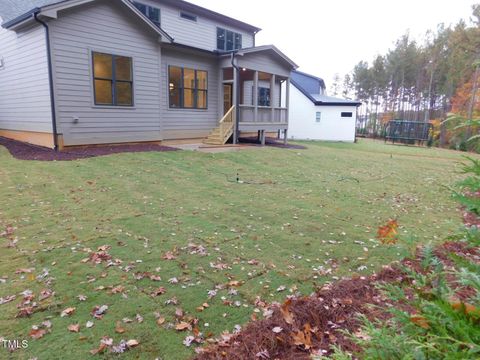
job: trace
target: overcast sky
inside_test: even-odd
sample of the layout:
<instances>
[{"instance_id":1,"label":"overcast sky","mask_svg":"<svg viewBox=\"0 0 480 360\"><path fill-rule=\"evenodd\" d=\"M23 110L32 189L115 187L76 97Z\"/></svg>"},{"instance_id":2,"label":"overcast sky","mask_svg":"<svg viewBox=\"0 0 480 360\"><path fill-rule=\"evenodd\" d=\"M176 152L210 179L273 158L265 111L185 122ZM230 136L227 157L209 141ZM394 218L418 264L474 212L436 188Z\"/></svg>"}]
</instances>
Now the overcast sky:
<instances>
[{"instance_id":1,"label":"overcast sky","mask_svg":"<svg viewBox=\"0 0 480 360\"><path fill-rule=\"evenodd\" d=\"M471 14L471 5L480 1L470 0L405 0L401 1L383 0L245 0L236 1L225 0L188 0L196 4L260 27L262 31L257 35L257 45L266 44L274 44L300 66L299 70L311 73L325 79L328 90L335 73L345 74L351 71L356 63L361 60L371 61L375 55L385 53L399 37L409 30L412 37L419 39L430 29L436 29L438 23L454 24L461 18L469 21Z\"/></svg>"}]
</instances>

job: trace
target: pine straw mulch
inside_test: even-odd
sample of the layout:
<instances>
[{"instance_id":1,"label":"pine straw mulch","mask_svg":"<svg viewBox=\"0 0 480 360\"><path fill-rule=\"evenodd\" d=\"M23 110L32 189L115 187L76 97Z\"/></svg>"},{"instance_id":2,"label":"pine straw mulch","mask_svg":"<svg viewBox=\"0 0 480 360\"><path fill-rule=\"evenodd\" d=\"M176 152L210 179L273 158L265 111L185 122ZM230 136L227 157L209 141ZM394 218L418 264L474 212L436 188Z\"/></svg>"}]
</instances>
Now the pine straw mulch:
<instances>
[{"instance_id":1,"label":"pine straw mulch","mask_svg":"<svg viewBox=\"0 0 480 360\"><path fill-rule=\"evenodd\" d=\"M0 145L6 147L10 154L17 159L22 160L53 161L69 161L128 152L148 152L175 151L180 149L160 145L153 143L123 144L113 145L86 146L71 148L66 148L61 151L56 151L46 147L30 144L10 139L4 137L0 137Z\"/></svg>"},{"instance_id":2,"label":"pine straw mulch","mask_svg":"<svg viewBox=\"0 0 480 360\"><path fill-rule=\"evenodd\" d=\"M421 263L422 255L419 247L415 258L408 258L391 266L385 266L381 272L368 277L356 277L325 286L312 296L300 298L290 298L283 304L268 305L258 300L257 308L273 312L269 318L251 322L237 334L224 334L207 347L197 349L198 354L194 360L249 360L262 359L303 360L311 359L311 355L331 355L333 345L351 353L359 351L359 346L342 332L348 331L361 337L359 314L363 314L371 320L387 320L390 316L387 308L394 306L408 311L413 310L406 304L394 303L382 295L378 288L379 284L392 283L408 285L412 281L401 268L407 267L417 272L424 272ZM476 263L480 263L480 248L470 248L465 242L448 242L436 248L434 252L447 268L454 265L450 258L452 253L465 258ZM464 300L472 295L471 289L457 286L454 278L447 279L459 298Z\"/></svg>"}]
</instances>

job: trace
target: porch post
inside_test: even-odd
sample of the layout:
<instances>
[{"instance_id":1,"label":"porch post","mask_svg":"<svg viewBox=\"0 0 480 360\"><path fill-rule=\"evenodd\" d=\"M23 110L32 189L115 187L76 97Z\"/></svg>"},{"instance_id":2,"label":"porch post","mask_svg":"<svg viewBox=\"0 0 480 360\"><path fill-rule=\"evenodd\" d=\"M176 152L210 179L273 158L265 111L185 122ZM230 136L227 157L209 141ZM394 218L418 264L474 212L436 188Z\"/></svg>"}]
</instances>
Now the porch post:
<instances>
[{"instance_id":1,"label":"porch post","mask_svg":"<svg viewBox=\"0 0 480 360\"><path fill-rule=\"evenodd\" d=\"M289 117L290 97L290 77L288 77L286 81L286 110L285 119L288 127ZM287 142L288 132L288 128L287 127L284 131L284 143L286 146Z\"/></svg>"},{"instance_id":2,"label":"porch post","mask_svg":"<svg viewBox=\"0 0 480 360\"><path fill-rule=\"evenodd\" d=\"M290 99L290 78L288 77L286 81L286 112L285 119L288 124L289 119L289 115Z\"/></svg>"},{"instance_id":3,"label":"porch post","mask_svg":"<svg viewBox=\"0 0 480 360\"><path fill-rule=\"evenodd\" d=\"M258 71L255 71L254 74L253 96L254 112L254 122L256 123L258 119Z\"/></svg>"},{"instance_id":4,"label":"porch post","mask_svg":"<svg viewBox=\"0 0 480 360\"><path fill-rule=\"evenodd\" d=\"M276 108L275 101L275 88L276 78L275 74L272 74L271 76L270 89L270 96L271 116L271 121L274 122L275 122L275 106Z\"/></svg>"},{"instance_id":5,"label":"porch post","mask_svg":"<svg viewBox=\"0 0 480 360\"><path fill-rule=\"evenodd\" d=\"M233 103L235 106L235 113L237 116L235 116L235 122L233 128L233 144L237 144L238 140L238 125L237 125L240 120L240 119L236 118L240 112L238 108L239 107L237 94L238 90L238 86L237 86L239 79L239 75L238 70L234 67L232 68L233 72L233 78L232 95Z\"/></svg>"}]
</instances>

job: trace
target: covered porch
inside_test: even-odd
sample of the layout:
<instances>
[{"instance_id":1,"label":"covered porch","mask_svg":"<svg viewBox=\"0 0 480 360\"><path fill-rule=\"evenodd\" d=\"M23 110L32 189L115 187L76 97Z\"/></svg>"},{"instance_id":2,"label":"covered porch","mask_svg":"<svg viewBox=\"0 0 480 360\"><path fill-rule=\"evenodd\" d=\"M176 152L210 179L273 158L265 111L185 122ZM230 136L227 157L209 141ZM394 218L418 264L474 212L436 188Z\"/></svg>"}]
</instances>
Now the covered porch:
<instances>
[{"instance_id":1,"label":"covered porch","mask_svg":"<svg viewBox=\"0 0 480 360\"><path fill-rule=\"evenodd\" d=\"M240 135L250 134L258 136L259 143L265 144L266 133L277 133L286 143L288 132L288 125L290 72L298 66L273 46L262 46L253 48L239 50L235 53L222 55L220 62L220 101L222 102L219 127L212 132L213 138L219 138L226 141L225 137L233 135L233 144L237 143ZM227 132L230 124L232 133Z\"/></svg>"}]
</instances>

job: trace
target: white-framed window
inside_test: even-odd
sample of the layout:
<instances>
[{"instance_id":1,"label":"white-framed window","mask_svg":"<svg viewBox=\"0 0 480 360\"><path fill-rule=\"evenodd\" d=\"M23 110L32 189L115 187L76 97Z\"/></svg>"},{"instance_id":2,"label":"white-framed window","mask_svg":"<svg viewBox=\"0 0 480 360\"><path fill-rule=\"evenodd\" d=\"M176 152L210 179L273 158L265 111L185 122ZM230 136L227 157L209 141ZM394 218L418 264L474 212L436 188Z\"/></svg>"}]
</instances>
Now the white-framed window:
<instances>
[{"instance_id":1,"label":"white-framed window","mask_svg":"<svg viewBox=\"0 0 480 360\"><path fill-rule=\"evenodd\" d=\"M316 112L315 121L316 123L320 123L321 119L321 112Z\"/></svg>"},{"instance_id":2,"label":"white-framed window","mask_svg":"<svg viewBox=\"0 0 480 360\"><path fill-rule=\"evenodd\" d=\"M156 7L148 5L135 1L133 3L135 7L154 23L156 26L160 27L160 9Z\"/></svg>"},{"instance_id":3,"label":"white-framed window","mask_svg":"<svg viewBox=\"0 0 480 360\"><path fill-rule=\"evenodd\" d=\"M242 48L242 34L227 30L223 28L217 28L217 50L226 51L238 50Z\"/></svg>"}]
</instances>

